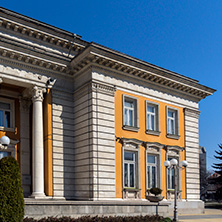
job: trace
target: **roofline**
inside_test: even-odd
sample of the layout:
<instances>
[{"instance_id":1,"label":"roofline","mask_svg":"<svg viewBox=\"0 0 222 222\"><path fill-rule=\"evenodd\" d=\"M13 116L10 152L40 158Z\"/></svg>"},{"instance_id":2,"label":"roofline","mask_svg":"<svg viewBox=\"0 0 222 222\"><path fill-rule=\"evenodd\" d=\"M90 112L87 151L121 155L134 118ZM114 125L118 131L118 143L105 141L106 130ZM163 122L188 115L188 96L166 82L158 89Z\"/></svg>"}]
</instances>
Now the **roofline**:
<instances>
[{"instance_id":1,"label":"roofline","mask_svg":"<svg viewBox=\"0 0 222 222\"><path fill-rule=\"evenodd\" d=\"M95 47L105 50L106 50L112 53L117 54L122 57L132 60L133 60L144 65L147 65L155 69L157 69L161 71L165 72L169 74L169 73L177 77L183 78L189 81L197 83L199 82L198 80L194 79L178 73L164 68L151 63L145 61L129 55L116 50L114 50L110 48L94 42L91 42L90 44Z\"/></svg>"},{"instance_id":2,"label":"roofline","mask_svg":"<svg viewBox=\"0 0 222 222\"><path fill-rule=\"evenodd\" d=\"M0 12L2 12L9 15L13 16L13 17L21 19L25 21L34 23L34 24L39 26L40 25L44 27L45 28L50 29L56 32L67 35L72 37L75 36L77 37L75 38L81 39L82 36L79 35L65 30L52 25L50 25L46 23L40 21L27 16L21 14L5 8L0 6Z\"/></svg>"},{"instance_id":3,"label":"roofline","mask_svg":"<svg viewBox=\"0 0 222 222\"><path fill-rule=\"evenodd\" d=\"M216 90L201 84L197 81L187 77L160 67L154 65L149 63L108 48L95 43L91 42L88 46L75 57L73 58L71 63L72 69L74 73L78 73L83 67L92 62L94 65L105 66L108 68L110 66L115 69L119 72L124 72L130 74L131 76L135 75L137 78L140 77L144 78L146 80L154 81L161 84L175 88L176 90L180 88L185 92L190 91L189 94L191 93L195 97L197 92L200 95L196 98L205 98L205 97L213 94Z\"/></svg>"},{"instance_id":4,"label":"roofline","mask_svg":"<svg viewBox=\"0 0 222 222\"><path fill-rule=\"evenodd\" d=\"M150 63L132 56L126 54L112 49L99 44L94 42L91 42L90 45L94 47L96 47L100 49L105 50L111 53L116 54L121 57L124 58L132 60L143 65L148 66L154 69L158 70L167 74L170 74L178 78L181 78L187 81L189 81L193 83L198 85L207 89L213 93L213 92L217 91L217 90L204 85L200 84L198 80L194 79L178 73L172 71L161 67Z\"/></svg>"}]
</instances>

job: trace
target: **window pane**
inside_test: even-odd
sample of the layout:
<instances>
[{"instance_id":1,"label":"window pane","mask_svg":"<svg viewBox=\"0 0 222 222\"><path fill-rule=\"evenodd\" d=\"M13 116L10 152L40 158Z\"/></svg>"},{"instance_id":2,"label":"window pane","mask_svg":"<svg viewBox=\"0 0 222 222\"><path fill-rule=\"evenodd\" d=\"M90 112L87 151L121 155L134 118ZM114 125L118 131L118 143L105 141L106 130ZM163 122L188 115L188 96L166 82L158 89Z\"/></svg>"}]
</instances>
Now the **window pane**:
<instances>
[{"instance_id":1,"label":"window pane","mask_svg":"<svg viewBox=\"0 0 222 222\"><path fill-rule=\"evenodd\" d=\"M0 109L6 110L10 110L10 104L8 103L0 102Z\"/></svg>"},{"instance_id":2,"label":"window pane","mask_svg":"<svg viewBox=\"0 0 222 222\"><path fill-rule=\"evenodd\" d=\"M124 164L124 186L127 187L128 187L128 164Z\"/></svg>"},{"instance_id":3,"label":"window pane","mask_svg":"<svg viewBox=\"0 0 222 222\"><path fill-rule=\"evenodd\" d=\"M173 119L174 115L174 112L173 111L169 111L168 109L168 117L172 117Z\"/></svg>"},{"instance_id":4,"label":"window pane","mask_svg":"<svg viewBox=\"0 0 222 222\"><path fill-rule=\"evenodd\" d=\"M148 105L147 107L147 111L153 113L155 112L155 108L152 106Z\"/></svg>"},{"instance_id":5,"label":"window pane","mask_svg":"<svg viewBox=\"0 0 222 222\"><path fill-rule=\"evenodd\" d=\"M134 108L134 104L133 101L125 101L125 106L130 108Z\"/></svg>"},{"instance_id":6,"label":"window pane","mask_svg":"<svg viewBox=\"0 0 222 222\"><path fill-rule=\"evenodd\" d=\"M4 122L3 115L4 113L1 109L0 112L0 126L4 126Z\"/></svg>"},{"instance_id":7,"label":"window pane","mask_svg":"<svg viewBox=\"0 0 222 222\"><path fill-rule=\"evenodd\" d=\"M168 133L170 134L174 134L174 121L172 119L168 119Z\"/></svg>"},{"instance_id":8,"label":"window pane","mask_svg":"<svg viewBox=\"0 0 222 222\"><path fill-rule=\"evenodd\" d=\"M148 166L147 171L148 176L147 174L148 178L148 188L151 188L151 183L150 176L151 178L150 171L150 166Z\"/></svg>"},{"instance_id":9,"label":"window pane","mask_svg":"<svg viewBox=\"0 0 222 222\"><path fill-rule=\"evenodd\" d=\"M134 153L130 152L124 152L124 160L128 160L133 161L134 159Z\"/></svg>"},{"instance_id":10,"label":"window pane","mask_svg":"<svg viewBox=\"0 0 222 222\"><path fill-rule=\"evenodd\" d=\"M155 163L156 161L155 160L155 156L151 155L148 155L148 163Z\"/></svg>"},{"instance_id":11,"label":"window pane","mask_svg":"<svg viewBox=\"0 0 222 222\"><path fill-rule=\"evenodd\" d=\"M134 164L130 164L130 187L134 187Z\"/></svg>"},{"instance_id":12,"label":"window pane","mask_svg":"<svg viewBox=\"0 0 222 222\"><path fill-rule=\"evenodd\" d=\"M175 173L173 168L171 172L172 174L172 189L176 188L175 187L174 181Z\"/></svg>"},{"instance_id":13,"label":"window pane","mask_svg":"<svg viewBox=\"0 0 222 222\"><path fill-rule=\"evenodd\" d=\"M170 172L171 172L169 168L168 171L168 189L171 189L171 179Z\"/></svg>"},{"instance_id":14,"label":"window pane","mask_svg":"<svg viewBox=\"0 0 222 222\"><path fill-rule=\"evenodd\" d=\"M124 109L124 125L128 125L127 121L128 123L128 116L127 112L128 114L128 109Z\"/></svg>"},{"instance_id":15,"label":"window pane","mask_svg":"<svg viewBox=\"0 0 222 222\"><path fill-rule=\"evenodd\" d=\"M156 187L156 168L154 165L152 168L152 187Z\"/></svg>"},{"instance_id":16,"label":"window pane","mask_svg":"<svg viewBox=\"0 0 222 222\"><path fill-rule=\"evenodd\" d=\"M131 110L129 110L129 121L127 125L132 126L133 126L133 111Z\"/></svg>"},{"instance_id":17,"label":"window pane","mask_svg":"<svg viewBox=\"0 0 222 222\"><path fill-rule=\"evenodd\" d=\"M153 130L154 130L155 127L154 124L155 119L154 121L154 115L151 115L151 122L150 129Z\"/></svg>"},{"instance_id":18,"label":"window pane","mask_svg":"<svg viewBox=\"0 0 222 222\"><path fill-rule=\"evenodd\" d=\"M0 159L4 157L10 156L10 152L8 152L0 151Z\"/></svg>"},{"instance_id":19,"label":"window pane","mask_svg":"<svg viewBox=\"0 0 222 222\"><path fill-rule=\"evenodd\" d=\"M5 112L5 127L10 127L10 112L6 111Z\"/></svg>"}]
</instances>

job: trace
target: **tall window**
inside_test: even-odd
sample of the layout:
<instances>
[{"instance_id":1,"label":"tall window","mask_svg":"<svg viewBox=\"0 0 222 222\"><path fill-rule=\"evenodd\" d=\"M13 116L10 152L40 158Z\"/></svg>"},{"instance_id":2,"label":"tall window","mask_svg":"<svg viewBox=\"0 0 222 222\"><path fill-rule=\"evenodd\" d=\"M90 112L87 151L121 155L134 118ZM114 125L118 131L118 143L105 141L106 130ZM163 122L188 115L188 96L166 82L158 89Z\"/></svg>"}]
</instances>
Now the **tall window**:
<instances>
[{"instance_id":1,"label":"tall window","mask_svg":"<svg viewBox=\"0 0 222 222\"><path fill-rule=\"evenodd\" d=\"M125 127L127 129L133 130L137 130L138 128L138 122L137 117L138 119L137 108L137 100L136 98L128 97L124 95L123 98L123 127Z\"/></svg>"},{"instance_id":2,"label":"tall window","mask_svg":"<svg viewBox=\"0 0 222 222\"><path fill-rule=\"evenodd\" d=\"M157 156L148 154L147 157L147 184L148 188L158 187L157 186Z\"/></svg>"},{"instance_id":3,"label":"tall window","mask_svg":"<svg viewBox=\"0 0 222 222\"><path fill-rule=\"evenodd\" d=\"M175 170L172 168L168 168L168 189L175 189L175 179L174 181L175 175ZM169 161L174 158L168 158ZM178 172L177 170L177 174L178 175ZM177 178L179 177L177 176ZM177 184L179 184L178 182Z\"/></svg>"},{"instance_id":4,"label":"tall window","mask_svg":"<svg viewBox=\"0 0 222 222\"><path fill-rule=\"evenodd\" d=\"M148 104L147 105L147 130L155 131L157 130L156 127L157 129L156 124L156 115L157 115L156 111L157 111L155 106Z\"/></svg>"},{"instance_id":5,"label":"tall window","mask_svg":"<svg viewBox=\"0 0 222 222\"><path fill-rule=\"evenodd\" d=\"M4 102L0 102L0 126L8 128L11 127L11 104L9 103Z\"/></svg>"},{"instance_id":6,"label":"tall window","mask_svg":"<svg viewBox=\"0 0 222 222\"><path fill-rule=\"evenodd\" d=\"M129 126L134 126L135 118L134 119L135 113L135 105L134 101L130 100L125 100L124 103L124 125Z\"/></svg>"},{"instance_id":7,"label":"tall window","mask_svg":"<svg viewBox=\"0 0 222 222\"><path fill-rule=\"evenodd\" d=\"M136 180L135 182L136 176L136 164L135 155L137 155L133 152L124 151L124 186L127 187L136 187Z\"/></svg>"},{"instance_id":8,"label":"tall window","mask_svg":"<svg viewBox=\"0 0 222 222\"><path fill-rule=\"evenodd\" d=\"M176 134L176 111L174 110L168 109L168 114L167 118L168 122L168 134Z\"/></svg>"}]
</instances>

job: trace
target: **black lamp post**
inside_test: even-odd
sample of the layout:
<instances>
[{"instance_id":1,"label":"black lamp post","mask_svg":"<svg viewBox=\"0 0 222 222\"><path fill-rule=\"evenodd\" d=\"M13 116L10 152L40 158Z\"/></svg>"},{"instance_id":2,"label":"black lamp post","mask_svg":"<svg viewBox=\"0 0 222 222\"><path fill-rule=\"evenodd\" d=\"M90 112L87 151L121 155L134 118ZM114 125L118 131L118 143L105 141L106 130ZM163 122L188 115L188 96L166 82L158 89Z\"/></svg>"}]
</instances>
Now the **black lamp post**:
<instances>
[{"instance_id":1,"label":"black lamp post","mask_svg":"<svg viewBox=\"0 0 222 222\"><path fill-rule=\"evenodd\" d=\"M178 161L175 159L171 159L169 162L168 160L164 162L164 166L167 168L171 168L174 169L174 195L175 193L174 198L174 216L173 221L178 221L177 203L177 185L178 187L177 181L178 183L177 176L178 176L177 173L177 169L184 168L186 168L188 164L189 163L185 160L181 162L181 166L179 166Z\"/></svg>"}]
</instances>

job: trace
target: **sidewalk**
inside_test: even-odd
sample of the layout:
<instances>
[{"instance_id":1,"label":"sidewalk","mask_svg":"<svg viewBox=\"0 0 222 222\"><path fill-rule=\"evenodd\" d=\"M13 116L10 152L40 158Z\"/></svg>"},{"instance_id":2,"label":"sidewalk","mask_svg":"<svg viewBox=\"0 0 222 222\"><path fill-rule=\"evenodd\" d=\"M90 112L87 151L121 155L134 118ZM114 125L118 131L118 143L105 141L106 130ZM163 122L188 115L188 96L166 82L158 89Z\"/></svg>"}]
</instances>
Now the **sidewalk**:
<instances>
[{"instance_id":1,"label":"sidewalk","mask_svg":"<svg viewBox=\"0 0 222 222\"><path fill-rule=\"evenodd\" d=\"M211 209L205 208L205 212L204 214L200 214L184 215L180 215L178 216L179 220L179 222L222 222L222 210L220 209ZM169 218L173 218L172 216Z\"/></svg>"}]
</instances>

